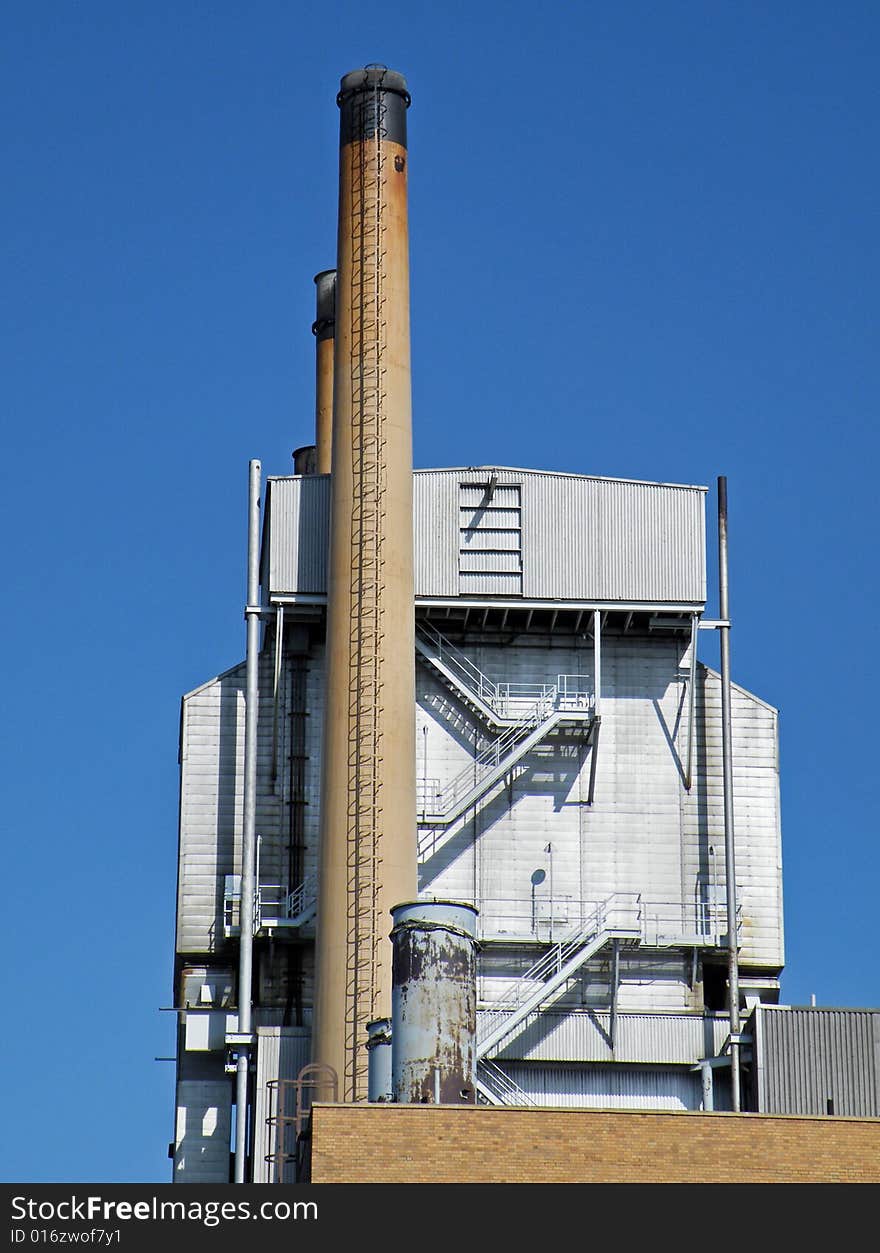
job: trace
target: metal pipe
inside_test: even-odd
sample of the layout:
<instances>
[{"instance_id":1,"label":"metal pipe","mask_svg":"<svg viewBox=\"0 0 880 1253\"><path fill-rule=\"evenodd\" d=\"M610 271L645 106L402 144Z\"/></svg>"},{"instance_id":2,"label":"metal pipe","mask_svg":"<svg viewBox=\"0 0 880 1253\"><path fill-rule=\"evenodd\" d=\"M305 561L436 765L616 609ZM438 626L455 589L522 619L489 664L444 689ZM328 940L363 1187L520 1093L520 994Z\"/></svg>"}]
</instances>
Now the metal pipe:
<instances>
[{"instance_id":1,"label":"metal pipe","mask_svg":"<svg viewBox=\"0 0 880 1253\"><path fill-rule=\"evenodd\" d=\"M593 611L594 676L594 716L598 719L601 715L601 611L597 609Z\"/></svg>"},{"instance_id":2,"label":"metal pipe","mask_svg":"<svg viewBox=\"0 0 880 1253\"><path fill-rule=\"evenodd\" d=\"M275 636L275 659L273 679L273 724L271 769L273 786L277 780L278 766L280 682L282 664L284 625L284 605L278 605L276 613Z\"/></svg>"},{"instance_id":3,"label":"metal pipe","mask_svg":"<svg viewBox=\"0 0 880 1253\"><path fill-rule=\"evenodd\" d=\"M700 1065L703 1102L703 1108L705 1112L714 1112L714 1087L712 1069L711 1065L705 1062Z\"/></svg>"},{"instance_id":4,"label":"metal pipe","mask_svg":"<svg viewBox=\"0 0 880 1253\"><path fill-rule=\"evenodd\" d=\"M316 473L325 474L331 471L336 301L336 270L325 270L316 275L314 279L316 286L316 320L311 327L316 339Z\"/></svg>"},{"instance_id":5,"label":"metal pipe","mask_svg":"<svg viewBox=\"0 0 880 1253\"><path fill-rule=\"evenodd\" d=\"M258 670L259 656L260 609L259 562L261 465L259 460L251 460L249 467L249 506L247 602L245 610L247 638L243 818L241 849L240 944L238 994L238 1034L249 1036L252 1030L251 1002L252 998L256 844L255 833L259 680ZM246 1182L250 1042L241 1042L238 1046L236 1083L235 1183Z\"/></svg>"},{"instance_id":6,"label":"metal pipe","mask_svg":"<svg viewBox=\"0 0 880 1253\"><path fill-rule=\"evenodd\" d=\"M367 1025L368 1079L368 1102L393 1102L392 1061L392 1025L390 1019L380 1019Z\"/></svg>"},{"instance_id":7,"label":"metal pipe","mask_svg":"<svg viewBox=\"0 0 880 1253\"><path fill-rule=\"evenodd\" d=\"M314 1062L334 1067L340 1078L340 1100L356 1101L367 1095L366 1023L391 1014L391 950L387 919L392 906L417 895L414 599L412 547L412 465L406 119L409 96L403 76L382 67L370 66L344 76L337 100L340 107L340 170L326 662L326 706L322 765Z\"/></svg>"},{"instance_id":8,"label":"metal pipe","mask_svg":"<svg viewBox=\"0 0 880 1253\"><path fill-rule=\"evenodd\" d=\"M615 937L612 941L611 979L612 983L609 1025L609 1031L612 1053L614 1052L616 1040L616 1030L620 974L620 965L619 961L620 951L620 940Z\"/></svg>"},{"instance_id":9,"label":"metal pipe","mask_svg":"<svg viewBox=\"0 0 880 1253\"><path fill-rule=\"evenodd\" d=\"M693 766L695 703L697 658L698 615L694 614L692 618L690 650L689 702L687 752L685 785L687 792L692 788Z\"/></svg>"},{"instance_id":10,"label":"metal pipe","mask_svg":"<svg viewBox=\"0 0 880 1253\"><path fill-rule=\"evenodd\" d=\"M718 476L718 554L719 576L719 614L723 624L720 628L720 654L722 722L723 786L725 841L725 861L728 957L728 982L730 1034L732 1107L735 1113L741 1109L739 1035L740 1034L737 911L733 798L732 733L731 723L730 630L728 575L728 517L726 476Z\"/></svg>"}]
</instances>

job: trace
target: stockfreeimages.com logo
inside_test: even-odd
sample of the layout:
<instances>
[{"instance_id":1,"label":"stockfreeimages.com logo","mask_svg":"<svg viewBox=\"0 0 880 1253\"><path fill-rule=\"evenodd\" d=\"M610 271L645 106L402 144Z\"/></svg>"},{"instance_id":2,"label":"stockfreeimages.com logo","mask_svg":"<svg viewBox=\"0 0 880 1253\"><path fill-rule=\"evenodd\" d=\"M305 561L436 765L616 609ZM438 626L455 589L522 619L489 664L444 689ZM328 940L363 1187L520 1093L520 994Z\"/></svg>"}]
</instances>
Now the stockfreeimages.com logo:
<instances>
[{"instance_id":1,"label":"stockfreeimages.com logo","mask_svg":"<svg viewBox=\"0 0 880 1253\"><path fill-rule=\"evenodd\" d=\"M135 1201L111 1200L95 1194L80 1198L74 1195L59 1201L39 1200L18 1195L12 1198L12 1223L36 1224L103 1223L115 1228L118 1223L139 1222L195 1222L207 1227L215 1227L225 1222L253 1220L274 1221L315 1221L318 1217L317 1203L313 1201L297 1201L271 1200L252 1205L249 1201L197 1201L161 1200L157 1197ZM24 1228L13 1229L12 1243L20 1243L29 1237ZM66 1242L48 1236L46 1242Z\"/></svg>"}]
</instances>

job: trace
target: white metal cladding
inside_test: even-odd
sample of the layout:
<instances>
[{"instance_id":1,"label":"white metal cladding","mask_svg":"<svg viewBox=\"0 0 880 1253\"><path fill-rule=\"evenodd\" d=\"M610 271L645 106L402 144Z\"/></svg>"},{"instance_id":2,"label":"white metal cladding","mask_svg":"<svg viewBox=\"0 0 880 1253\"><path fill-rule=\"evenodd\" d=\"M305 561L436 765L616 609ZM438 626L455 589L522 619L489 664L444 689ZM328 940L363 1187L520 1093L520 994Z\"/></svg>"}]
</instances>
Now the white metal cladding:
<instances>
[{"instance_id":1,"label":"white metal cladding","mask_svg":"<svg viewBox=\"0 0 880 1253\"><path fill-rule=\"evenodd\" d=\"M268 478L266 508L268 520L268 564L264 544L263 561L263 583L272 592L297 592L307 594L326 593L330 498L330 475L317 475L289 478Z\"/></svg>"},{"instance_id":2,"label":"white metal cladding","mask_svg":"<svg viewBox=\"0 0 880 1253\"><path fill-rule=\"evenodd\" d=\"M781 843L779 799L777 711L741 687L733 684L731 695L733 797L738 901L740 910L741 963L780 968L784 963ZM684 873L696 896L711 895L724 900L725 860L720 676L708 667L698 665L696 700L695 777L691 793L683 793Z\"/></svg>"},{"instance_id":3,"label":"white metal cladding","mask_svg":"<svg viewBox=\"0 0 880 1253\"><path fill-rule=\"evenodd\" d=\"M196 1183L229 1183L231 1113L231 1084L228 1078L216 1080L184 1080L177 1083L177 1105L173 1178L175 1182Z\"/></svg>"},{"instance_id":4,"label":"white metal cladding","mask_svg":"<svg viewBox=\"0 0 880 1253\"><path fill-rule=\"evenodd\" d=\"M611 1047L611 1020L606 1001L604 1010L571 1009L565 1012L551 1010L531 1015L521 1030L497 1052L498 1060L572 1062L576 1061L694 1065L703 1058L716 1057L729 1031L729 1019L726 1015L655 1013L617 1013L613 1051ZM504 1016L497 1011L481 1010L478 1014L478 1035L484 1034Z\"/></svg>"},{"instance_id":5,"label":"white metal cladding","mask_svg":"<svg viewBox=\"0 0 880 1253\"><path fill-rule=\"evenodd\" d=\"M459 483L457 477L443 471L415 472L413 481L414 517L414 585L418 596L441 596L458 595L458 567Z\"/></svg>"},{"instance_id":6,"label":"white metal cladding","mask_svg":"<svg viewBox=\"0 0 880 1253\"><path fill-rule=\"evenodd\" d=\"M758 1006L753 1017L757 1078L758 1112L769 1113L871 1117L880 1117L880 1010L805 1008Z\"/></svg>"},{"instance_id":7,"label":"white metal cladding","mask_svg":"<svg viewBox=\"0 0 880 1253\"><path fill-rule=\"evenodd\" d=\"M415 591L417 597L456 597L460 592L500 597L522 595L525 599L661 603L702 606L705 601L705 488L633 482L534 471L481 469L416 471L414 475L414 527ZM310 476L268 480L268 557L263 553L264 579L272 596L325 594L329 507L329 476ZM518 486L521 496L522 571L463 570L464 583L459 587L459 555L462 526L460 492L483 492L491 474L498 478L492 501L498 501L498 514L481 516L481 527L508 533L499 543L499 552L509 552L517 509L503 494Z\"/></svg>"},{"instance_id":8,"label":"white metal cladding","mask_svg":"<svg viewBox=\"0 0 880 1253\"><path fill-rule=\"evenodd\" d=\"M699 665L693 789L683 787L687 732L688 647L672 638L609 636L603 642L603 717L597 756L596 793L593 804L587 804L591 751L573 737L553 737L527 756L506 786L502 784L446 831L422 836L420 888L441 897L464 892L480 906L482 928L495 912L529 915L534 898L548 893L552 870L555 915L561 926L579 901L601 901L615 892L640 892L646 921L655 935L667 938L705 932L707 897L713 888L723 903L724 837L718 676ZM743 964L775 968L783 964L776 711L741 688L733 688L734 798ZM446 785L471 759L480 724L418 664L417 774L425 787ZM586 646L465 646L465 651L489 678L532 683L552 682L560 671L592 680L592 649ZM669 983L623 984L621 1008L685 1008L681 1001L657 999L678 994ZM716 948L724 943L722 914ZM533 876L545 876L536 889Z\"/></svg>"},{"instance_id":9,"label":"white metal cladding","mask_svg":"<svg viewBox=\"0 0 880 1253\"><path fill-rule=\"evenodd\" d=\"M702 1095L699 1075L684 1069L676 1070L646 1066L637 1068L618 1065L573 1065L546 1063L513 1062L503 1064L502 1069L533 1102L544 1106L566 1108L593 1108L657 1110L670 1109L700 1109Z\"/></svg>"},{"instance_id":10,"label":"white metal cladding","mask_svg":"<svg viewBox=\"0 0 880 1253\"><path fill-rule=\"evenodd\" d=\"M277 1113L277 1094L271 1094L268 1084L277 1080L295 1080L302 1067L310 1062L311 1032L308 1028L264 1027L257 1030L253 1174L253 1183L278 1183L276 1162L268 1160L279 1151L276 1125L268 1120ZM295 1097L292 1089L285 1092L287 1114L295 1113ZM292 1148L294 1134L291 1128L287 1133L285 1148ZM322 1099L330 1099L326 1094L322 1094ZM289 1181L290 1177L287 1173L284 1181Z\"/></svg>"},{"instance_id":11,"label":"white metal cladding","mask_svg":"<svg viewBox=\"0 0 880 1253\"><path fill-rule=\"evenodd\" d=\"M240 664L183 697L181 727L181 780L177 952L194 954L216 952L224 946L223 901L225 875L239 873L243 788L245 664ZM279 772L272 780L273 700L274 658L269 650L259 656L260 708L257 742L256 834L260 837L260 880L286 884L289 823L290 688L292 667L306 667L305 772L306 803L302 809L307 875L316 869L318 806L314 802L319 793L322 718L324 705L323 666L313 667L310 658L291 654L285 658L279 691Z\"/></svg>"}]
</instances>

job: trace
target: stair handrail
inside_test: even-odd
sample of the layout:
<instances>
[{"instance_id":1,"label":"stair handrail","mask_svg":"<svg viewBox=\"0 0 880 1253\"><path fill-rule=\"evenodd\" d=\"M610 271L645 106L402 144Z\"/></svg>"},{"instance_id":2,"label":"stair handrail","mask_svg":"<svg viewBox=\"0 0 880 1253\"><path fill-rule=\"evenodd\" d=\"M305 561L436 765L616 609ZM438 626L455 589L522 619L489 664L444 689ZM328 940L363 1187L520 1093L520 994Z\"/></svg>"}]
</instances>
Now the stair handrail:
<instances>
[{"instance_id":1,"label":"stair handrail","mask_svg":"<svg viewBox=\"0 0 880 1253\"><path fill-rule=\"evenodd\" d=\"M534 983L549 981L554 972L562 969L578 949L593 941L603 934L624 930L641 933L641 899L638 893L615 893L596 904L591 913L568 934L550 948L522 975L510 981L486 1007L491 1011L500 1010L513 1015L535 992ZM609 918L622 907L635 913L635 925L625 927ZM490 1023L479 1032L480 1041L495 1031L495 1024Z\"/></svg>"},{"instance_id":2,"label":"stair handrail","mask_svg":"<svg viewBox=\"0 0 880 1253\"><path fill-rule=\"evenodd\" d=\"M464 680L464 686L492 708L499 699L498 685L488 678L470 659L435 628L424 622L418 622L416 626L416 633L422 636L438 653L438 657L451 671L459 670Z\"/></svg>"},{"instance_id":3,"label":"stair handrail","mask_svg":"<svg viewBox=\"0 0 880 1253\"><path fill-rule=\"evenodd\" d=\"M553 717L555 712L550 701L541 699L528 713L494 739L451 780L442 786L435 796L438 812L444 813L453 808L457 801L484 778L500 766L509 753L536 728Z\"/></svg>"},{"instance_id":4,"label":"stair handrail","mask_svg":"<svg viewBox=\"0 0 880 1253\"><path fill-rule=\"evenodd\" d=\"M295 918L309 911L317 902L317 876L313 874L307 876L293 891L288 894L286 901L286 917Z\"/></svg>"},{"instance_id":5,"label":"stair handrail","mask_svg":"<svg viewBox=\"0 0 880 1253\"><path fill-rule=\"evenodd\" d=\"M476 1068L476 1082L489 1094L496 1097L504 1104L509 1104L537 1107L537 1103L512 1079L498 1066L487 1058L479 1058Z\"/></svg>"},{"instance_id":6,"label":"stair handrail","mask_svg":"<svg viewBox=\"0 0 880 1253\"><path fill-rule=\"evenodd\" d=\"M435 628L426 623L420 622L416 624L416 634L437 655L426 659L440 663L449 674L459 691L474 698L487 709L497 719L507 721L511 716L511 702L556 700L556 688L553 684L503 682L497 683L486 676L467 655L454 645Z\"/></svg>"}]
</instances>

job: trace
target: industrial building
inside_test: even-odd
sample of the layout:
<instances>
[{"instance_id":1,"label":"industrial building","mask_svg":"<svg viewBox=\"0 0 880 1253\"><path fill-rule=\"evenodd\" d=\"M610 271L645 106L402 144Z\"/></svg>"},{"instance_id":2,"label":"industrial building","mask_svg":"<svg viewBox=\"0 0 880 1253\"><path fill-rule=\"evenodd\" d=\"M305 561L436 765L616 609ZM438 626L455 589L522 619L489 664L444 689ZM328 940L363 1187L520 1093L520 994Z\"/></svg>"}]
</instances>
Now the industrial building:
<instances>
[{"instance_id":1,"label":"industrial building","mask_svg":"<svg viewBox=\"0 0 880 1253\"><path fill-rule=\"evenodd\" d=\"M293 474L264 476L257 461L250 468L247 659L183 697L180 733L180 837L174 1005L179 1017L173 1178L182 1182L294 1181L310 1103L419 1102L536 1110L743 1111L870 1117L880 1116L880 1016L778 1007L784 959L777 710L728 678L725 488L616 479L499 465L412 470L409 366L406 81L374 65L341 80L339 247L336 268L317 275L315 443L296 450ZM430 1003L451 1009L454 1059L403 1055L400 967L412 974L441 930L473 958L473 992ZM719 518L720 617L707 616L707 551ZM723 635L721 673L698 659L704 630ZM401 958L405 927L424 927L424 947Z\"/></svg>"}]
</instances>

